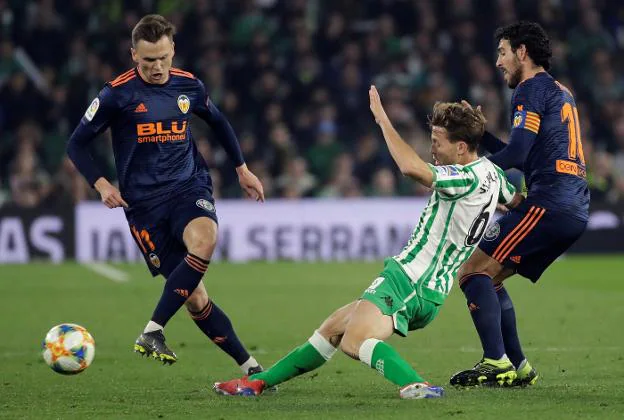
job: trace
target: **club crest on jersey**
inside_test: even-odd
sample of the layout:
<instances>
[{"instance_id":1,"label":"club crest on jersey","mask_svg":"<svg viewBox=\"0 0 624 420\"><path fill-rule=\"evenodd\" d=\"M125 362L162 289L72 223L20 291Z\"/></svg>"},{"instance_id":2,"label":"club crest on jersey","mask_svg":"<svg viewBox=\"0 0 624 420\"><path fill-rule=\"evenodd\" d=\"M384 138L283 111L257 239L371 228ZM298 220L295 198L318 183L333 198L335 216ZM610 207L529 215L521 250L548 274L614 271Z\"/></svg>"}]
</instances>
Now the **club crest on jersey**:
<instances>
[{"instance_id":1,"label":"club crest on jersey","mask_svg":"<svg viewBox=\"0 0 624 420\"><path fill-rule=\"evenodd\" d=\"M190 107L190 99L185 95L180 95L177 100L177 104L180 110L183 114L185 114L189 111Z\"/></svg>"},{"instance_id":2,"label":"club crest on jersey","mask_svg":"<svg viewBox=\"0 0 624 420\"><path fill-rule=\"evenodd\" d=\"M99 103L99 98L95 98L90 105L86 111L84 115L84 116L88 121L92 121L96 113L99 108L100 102Z\"/></svg>"},{"instance_id":3,"label":"club crest on jersey","mask_svg":"<svg viewBox=\"0 0 624 420\"><path fill-rule=\"evenodd\" d=\"M209 201L205 199L199 199L196 201L196 205L199 207L204 209L209 212L213 213L215 210L215 208L213 204Z\"/></svg>"},{"instance_id":4,"label":"club crest on jersey","mask_svg":"<svg viewBox=\"0 0 624 420\"><path fill-rule=\"evenodd\" d=\"M158 256L154 253L150 253L149 256L150 261L153 266L157 268L160 268L160 260Z\"/></svg>"},{"instance_id":5,"label":"club crest on jersey","mask_svg":"<svg viewBox=\"0 0 624 420\"><path fill-rule=\"evenodd\" d=\"M521 126L523 122L525 113L522 111L520 110L515 112L513 120L513 127L516 128Z\"/></svg>"},{"instance_id":6,"label":"club crest on jersey","mask_svg":"<svg viewBox=\"0 0 624 420\"><path fill-rule=\"evenodd\" d=\"M487 241L491 241L495 239L499 236L500 232L500 226L498 222L496 222L489 226L484 235L483 239Z\"/></svg>"}]
</instances>

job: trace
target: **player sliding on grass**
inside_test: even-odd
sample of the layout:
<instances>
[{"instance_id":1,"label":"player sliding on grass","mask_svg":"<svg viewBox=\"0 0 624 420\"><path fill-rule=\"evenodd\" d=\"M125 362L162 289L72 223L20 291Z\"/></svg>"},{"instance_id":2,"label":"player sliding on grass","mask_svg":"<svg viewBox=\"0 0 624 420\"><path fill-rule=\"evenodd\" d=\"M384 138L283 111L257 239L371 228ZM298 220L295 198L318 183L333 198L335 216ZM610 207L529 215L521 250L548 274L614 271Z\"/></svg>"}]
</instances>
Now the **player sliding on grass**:
<instances>
[{"instance_id":1,"label":"player sliding on grass","mask_svg":"<svg viewBox=\"0 0 624 420\"><path fill-rule=\"evenodd\" d=\"M390 381L400 387L399 397L408 399L442 397L444 389L429 384L386 341L394 332L405 337L409 331L425 327L434 319L450 291L458 268L473 252L499 202L514 207L521 199L502 171L488 160L477 156L477 143L484 131L485 119L481 111L458 103L436 103L429 121L431 129L431 150L438 167L425 163L394 129L383 108L376 88L372 86L369 92L371 110L382 131L389 150L401 173L434 190L409 241L400 254L385 260L384 269L359 299L339 309L323 322L306 343L295 349L265 372L213 385L215 392L227 395L259 395L267 388L318 368L333 356L338 348L351 357L376 370Z\"/></svg>"},{"instance_id":2,"label":"player sliding on grass","mask_svg":"<svg viewBox=\"0 0 624 420\"><path fill-rule=\"evenodd\" d=\"M227 315L210 299L201 280L208 267L217 239L217 217L212 194L212 181L207 167L196 147L190 129L191 114L196 114L210 125L236 168L240 185L251 196L260 202L264 200L263 188L256 176L247 169L235 133L223 114L210 101L203 83L190 73L172 67L174 26L160 15L147 15L141 19L132 31L132 58L138 65L107 84L93 101L73 133L68 144L68 154L78 169L99 193L108 208L123 207L131 231L153 275L162 274L166 279L163 292L150 320L134 345L135 351L152 356L166 363L174 363L178 358L166 345L163 329L174 314L185 304L197 327L224 351L233 358L245 373L259 371L260 367L240 342ZM120 190L107 180L90 155L88 147L92 140L110 126Z\"/></svg>"}]
</instances>

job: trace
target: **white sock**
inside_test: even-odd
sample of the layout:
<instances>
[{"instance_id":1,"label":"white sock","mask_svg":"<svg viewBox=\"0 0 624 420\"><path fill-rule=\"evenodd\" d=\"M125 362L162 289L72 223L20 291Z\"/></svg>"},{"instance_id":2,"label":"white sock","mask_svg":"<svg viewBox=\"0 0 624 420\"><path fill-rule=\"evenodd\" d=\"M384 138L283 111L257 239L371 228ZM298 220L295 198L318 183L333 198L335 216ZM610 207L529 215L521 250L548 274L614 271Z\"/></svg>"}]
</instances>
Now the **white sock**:
<instances>
[{"instance_id":1,"label":"white sock","mask_svg":"<svg viewBox=\"0 0 624 420\"><path fill-rule=\"evenodd\" d=\"M525 367L528 362L526 358L522 360L522 361L517 368L517 370L521 370Z\"/></svg>"},{"instance_id":2,"label":"white sock","mask_svg":"<svg viewBox=\"0 0 624 420\"><path fill-rule=\"evenodd\" d=\"M502 358L497 359L498 362L507 362L512 363L506 354L505 352L501 357Z\"/></svg>"},{"instance_id":3,"label":"white sock","mask_svg":"<svg viewBox=\"0 0 624 420\"><path fill-rule=\"evenodd\" d=\"M336 352L337 348L332 345L329 341L318 332L316 329L314 333L308 340L308 341L318 352L326 361L330 359Z\"/></svg>"},{"instance_id":4,"label":"white sock","mask_svg":"<svg viewBox=\"0 0 624 420\"><path fill-rule=\"evenodd\" d=\"M259 366L259 364L253 356L250 356L248 360L241 365L240 366L241 369L244 374L247 375L250 368Z\"/></svg>"},{"instance_id":5,"label":"white sock","mask_svg":"<svg viewBox=\"0 0 624 420\"><path fill-rule=\"evenodd\" d=\"M358 354L360 361L370 367L374 367L371 365L373 352L375 347L381 340L371 338L364 341L361 345Z\"/></svg>"},{"instance_id":6,"label":"white sock","mask_svg":"<svg viewBox=\"0 0 624 420\"><path fill-rule=\"evenodd\" d=\"M150 320L147 324L144 330L144 333L147 333L159 330L163 330L163 326L160 325Z\"/></svg>"}]
</instances>

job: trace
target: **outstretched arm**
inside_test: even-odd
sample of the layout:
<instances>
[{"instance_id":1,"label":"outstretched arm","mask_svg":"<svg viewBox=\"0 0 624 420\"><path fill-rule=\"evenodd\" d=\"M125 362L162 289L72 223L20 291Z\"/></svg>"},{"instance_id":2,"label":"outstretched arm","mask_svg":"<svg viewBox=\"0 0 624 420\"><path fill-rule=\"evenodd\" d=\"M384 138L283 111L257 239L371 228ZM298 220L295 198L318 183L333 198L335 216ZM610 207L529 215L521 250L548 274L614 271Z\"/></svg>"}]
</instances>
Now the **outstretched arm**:
<instances>
[{"instance_id":1,"label":"outstretched arm","mask_svg":"<svg viewBox=\"0 0 624 420\"><path fill-rule=\"evenodd\" d=\"M486 151L492 154L500 151L508 145L506 143L491 133L487 131L485 131L481 139L481 143L484 147ZM472 109L472 105L466 100L462 100L461 104L465 107ZM476 111L481 111L481 106L480 105L476 106Z\"/></svg>"},{"instance_id":2,"label":"outstretched arm","mask_svg":"<svg viewBox=\"0 0 624 420\"><path fill-rule=\"evenodd\" d=\"M404 141L395 129L389 119L383 107L376 87L374 85L369 89L370 107L377 123L380 127L385 141L392 157L403 175L408 176L414 179L427 187L431 187L434 179L434 175L431 168L427 163L423 161L413 148Z\"/></svg>"},{"instance_id":3,"label":"outstretched arm","mask_svg":"<svg viewBox=\"0 0 624 420\"><path fill-rule=\"evenodd\" d=\"M508 144L497 152L487 158L504 170L515 168L522 170L525 161L536 136L536 133L526 130L513 129L511 134L510 139Z\"/></svg>"},{"instance_id":4,"label":"outstretched arm","mask_svg":"<svg viewBox=\"0 0 624 420\"><path fill-rule=\"evenodd\" d=\"M493 154L488 159L504 170L514 168L522 170L526 159L538 133L541 121L540 113L543 109L542 98L536 97L525 82L516 92L512 106L514 110L513 120L513 124L509 140L507 144L492 134L486 131L482 138L482 143L487 151ZM467 101L463 100L462 104L467 107L472 107ZM527 98L534 98L532 101ZM481 107L477 105L477 110Z\"/></svg>"},{"instance_id":5,"label":"outstretched arm","mask_svg":"<svg viewBox=\"0 0 624 420\"><path fill-rule=\"evenodd\" d=\"M492 154L496 153L504 149L508 145L506 143L491 133L487 131L485 131L482 137L481 142L485 149L487 151Z\"/></svg>"}]
</instances>

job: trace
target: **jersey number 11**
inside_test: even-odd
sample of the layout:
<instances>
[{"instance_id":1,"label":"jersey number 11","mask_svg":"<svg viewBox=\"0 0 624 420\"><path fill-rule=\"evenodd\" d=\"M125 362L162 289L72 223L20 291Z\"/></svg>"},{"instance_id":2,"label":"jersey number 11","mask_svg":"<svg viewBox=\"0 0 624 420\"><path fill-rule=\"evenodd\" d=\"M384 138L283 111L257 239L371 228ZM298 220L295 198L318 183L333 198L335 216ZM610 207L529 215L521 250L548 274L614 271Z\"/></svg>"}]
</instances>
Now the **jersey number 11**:
<instances>
[{"instance_id":1,"label":"jersey number 11","mask_svg":"<svg viewBox=\"0 0 624 420\"><path fill-rule=\"evenodd\" d=\"M578 113L577 108L568 102L566 102L561 110L561 117L562 123L567 123L569 138L568 154L570 160L576 160L577 156L583 166L585 165L585 160L580 135L580 130Z\"/></svg>"}]
</instances>

